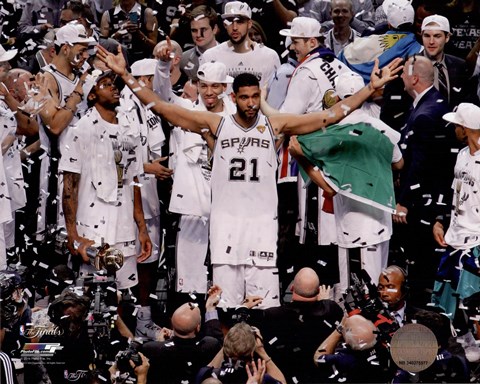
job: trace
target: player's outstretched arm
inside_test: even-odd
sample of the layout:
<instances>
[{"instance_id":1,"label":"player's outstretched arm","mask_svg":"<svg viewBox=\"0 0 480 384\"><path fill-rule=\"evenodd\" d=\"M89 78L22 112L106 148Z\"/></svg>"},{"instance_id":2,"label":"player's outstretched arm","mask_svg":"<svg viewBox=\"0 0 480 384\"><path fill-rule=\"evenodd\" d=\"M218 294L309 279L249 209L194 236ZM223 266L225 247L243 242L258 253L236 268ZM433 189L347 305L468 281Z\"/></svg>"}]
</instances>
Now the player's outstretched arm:
<instances>
[{"instance_id":1,"label":"player's outstretched arm","mask_svg":"<svg viewBox=\"0 0 480 384\"><path fill-rule=\"evenodd\" d=\"M397 73L404 67L400 65L403 59L397 58L380 70L378 66L378 59L375 60L375 64L372 71L370 83L349 98L339 102L327 110L302 115L282 114L274 115L269 118L274 130L275 134L283 133L292 135L297 134L306 134L321 129L338 122L354 110L361 106L376 90L398 77Z\"/></svg>"},{"instance_id":2,"label":"player's outstretched arm","mask_svg":"<svg viewBox=\"0 0 480 384\"><path fill-rule=\"evenodd\" d=\"M142 87L138 82L126 69L126 63L121 51L121 47L117 48L119 52L115 55L109 52L101 46L98 46L97 56L103 62L113 71L122 78L122 79L132 90L142 103L150 107L153 112L161 116L172 124L187 130L201 134L203 128L209 128L215 135L218 125L221 121L221 117L215 114L208 112L188 110L179 106L167 103L163 101L152 91L146 87Z\"/></svg>"}]
</instances>

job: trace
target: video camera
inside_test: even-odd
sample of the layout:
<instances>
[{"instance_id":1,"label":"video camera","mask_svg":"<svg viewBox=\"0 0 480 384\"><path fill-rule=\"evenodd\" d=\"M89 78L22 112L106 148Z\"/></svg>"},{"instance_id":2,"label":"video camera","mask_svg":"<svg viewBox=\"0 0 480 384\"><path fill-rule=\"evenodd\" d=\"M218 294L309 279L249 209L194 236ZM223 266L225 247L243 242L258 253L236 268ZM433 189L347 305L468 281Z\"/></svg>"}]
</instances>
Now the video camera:
<instances>
[{"instance_id":1,"label":"video camera","mask_svg":"<svg viewBox=\"0 0 480 384\"><path fill-rule=\"evenodd\" d=\"M380 341L389 342L394 333L400 328L394 317L390 313L386 304L380 298L376 285L372 283L371 278L363 268L359 274L352 273L351 278L353 283L346 291L343 295L344 301L344 306L348 316L360 315L373 322L378 329L378 337Z\"/></svg>"}]
</instances>

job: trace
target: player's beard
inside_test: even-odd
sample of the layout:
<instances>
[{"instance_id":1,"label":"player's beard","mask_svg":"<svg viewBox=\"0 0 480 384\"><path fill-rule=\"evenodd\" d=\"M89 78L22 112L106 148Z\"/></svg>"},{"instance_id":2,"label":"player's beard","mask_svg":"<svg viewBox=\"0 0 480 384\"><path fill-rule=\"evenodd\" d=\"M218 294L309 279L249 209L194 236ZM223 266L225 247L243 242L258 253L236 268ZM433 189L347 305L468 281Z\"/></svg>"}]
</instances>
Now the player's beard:
<instances>
[{"instance_id":1,"label":"player's beard","mask_svg":"<svg viewBox=\"0 0 480 384\"><path fill-rule=\"evenodd\" d=\"M250 116L245 112L245 110L237 108L237 112L240 117L244 120L247 121L251 121L255 120L258 114L258 109L253 109L256 112L254 115ZM253 108L247 108L247 110L253 110L251 109Z\"/></svg>"},{"instance_id":2,"label":"player's beard","mask_svg":"<svg viewBox=\"0 0 480 384\"><path fill-rule=\"evenodd\" d=\"M241 37L238 41L235 41L230 38L230 42L234 45L238 45L243 44L246 39L248 35L248 33L247 33Z\"/></svg>"}]
</instances>

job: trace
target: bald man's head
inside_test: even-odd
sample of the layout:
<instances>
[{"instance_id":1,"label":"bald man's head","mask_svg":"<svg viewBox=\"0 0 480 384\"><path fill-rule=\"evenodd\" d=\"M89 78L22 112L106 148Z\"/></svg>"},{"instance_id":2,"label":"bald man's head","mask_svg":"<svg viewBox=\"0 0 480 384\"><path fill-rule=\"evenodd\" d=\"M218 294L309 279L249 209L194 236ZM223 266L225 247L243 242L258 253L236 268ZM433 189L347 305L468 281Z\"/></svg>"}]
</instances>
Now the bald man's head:
<instances>
[{"instance_id":1,"label":"bald man's head","mask_svg":"<svg viewBox=\"0 0 480 384\"><path fill-rule=\"evenodd\" d=\"M376 343L377 335L376 333L377 329L373 323L360 315L355 315L346 319L344 327L343 334L345 342L349 345L351 349L356 350L364 350L372 348Z\"/></svg>"},{"instance_id":2,"label":"bald man's head","mask_svg":"<svg viewBox=\"0 0 480 384\"><path fill-rule=\"evenodd\" d=\"M405 86L405 90L413 97L422 92L427 88L433 85L434 81L434 69L431 60L423 56L414 55L416 56L411 57L406 61L402 75L402 78Z\"/></svg>"},{"instance_id":3,"label":"bald man's head","mask_svg":"<svg viewBox=\"0 0 480 384\"><path fill-rule=\"evenodd\" d=\"M12 95L16 100L20 102L24 101L27 95L27 92L33 79L33 75L29 72L23 69L15 68L16 69L11 69L8 73L4 83L7 88Z\"/></svg>"},{"instance_id":4,"label":"bald man's head","mask_svg":"<svg viewBox=\"0 0 480 384\"><path fill-rule=\"evenodd\" d=\"M320 284L318 276L314 270L310 268L306 267L301 269L296 275L294 279L293 286L293 295L292 299L298 301L305 301L305 299L309 299L316 300L317 296L319 292L319 286Z\"/></svg>"},{"instance_id":5,"label":"bald man's head","mask_svg":"<svg viewBox=\"0 0 480 384\"><path fill-rule=\"evenodd\" d=\"M191 303L185 303L178 308L173 314L171 319L173 330L176 336L183 338L190 338L195 336L200 329L201 319L201 314L199 308Z\"/></svg>"}]
</instances>

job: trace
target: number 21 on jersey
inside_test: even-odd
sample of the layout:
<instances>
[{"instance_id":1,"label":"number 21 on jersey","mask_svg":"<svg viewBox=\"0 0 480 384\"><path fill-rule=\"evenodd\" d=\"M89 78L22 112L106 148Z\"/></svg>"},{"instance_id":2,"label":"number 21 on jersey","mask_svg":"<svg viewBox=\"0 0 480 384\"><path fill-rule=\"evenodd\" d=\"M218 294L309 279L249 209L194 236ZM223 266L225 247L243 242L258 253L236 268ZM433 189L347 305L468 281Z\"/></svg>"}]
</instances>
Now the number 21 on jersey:
<instances>
[{"instance_id":1,"label":"number 21 on jersey","mask_svg":"<svg viewBox=\"0 0 480 384\"><path fill-rule=\"evenodd\" d=\"M258 169L258 158L253 158L248 162L243 158L232 158L230 161L229 177L229 181L244 181L259 182Z\"/></svg>"}]
</instances>

